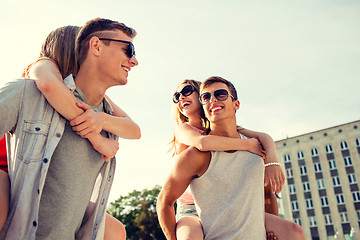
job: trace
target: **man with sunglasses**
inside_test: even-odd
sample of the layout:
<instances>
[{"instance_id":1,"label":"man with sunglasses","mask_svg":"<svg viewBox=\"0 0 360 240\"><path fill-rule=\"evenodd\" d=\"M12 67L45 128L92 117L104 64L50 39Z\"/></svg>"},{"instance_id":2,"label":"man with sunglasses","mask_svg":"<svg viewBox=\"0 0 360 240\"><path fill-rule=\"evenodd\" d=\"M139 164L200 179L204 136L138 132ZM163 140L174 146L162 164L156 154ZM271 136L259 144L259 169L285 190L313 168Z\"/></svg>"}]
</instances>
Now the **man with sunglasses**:
<instances>
[{"instance_id":1,"label":"man with sunglasses","mask_svg":"<svg viewBox=\"0 0 360 240\"><path fill-rule=\"evenodd\" d=\"M176 239L175 232L176 227L175 214L173 205L177 198L185 191L189 184L195 201L204 233L205 239L265 239L264 208L264 168L263 159L259 156L246 151L214 152L201 152L194 147L190 147L181 153L177 159L174 167L166 180L158 198L157 209L160 224L167 239ZM199 99L204 109L205 115L210 122L210 134L236 138L242 138L237 131L235 112L240 106L234 86L228 81L220 77L210 77L201 86ZM174 102L178 101L178 97L174 96Z\"/></svg>"},{"instance_id":2,"label":"man with sunglasses","mask_svg":"<svg viewBox=\"0 0 360 240\"><path fill-rule=\"evenodd\" d=\"M20 79L0 89L0 132L2 137L6 132L9 142L9 173L11 181L11 199L8 219L0 235L0 239L104 239L105 212L108 198L114 175L115 167L115 157L105 162L100 154L95 150L87 139L79 136L75 131L79 130L74 127L54 110L39 91L33 81L28 79ZM96 18L88 22L81 28L76 40L76 53L78 61L78 71L75 78L72 74L64 79L64 83L74 94L79 101L87 103L96 111L112 114L113 110L105 96L106 90L113 86L126 84L128 75L131 68L138 65L132 41L136 34L135 30L121 23L107 19ZM101 135L117 140L116 135L101 130Z\"/></svg>"}]
</instances>

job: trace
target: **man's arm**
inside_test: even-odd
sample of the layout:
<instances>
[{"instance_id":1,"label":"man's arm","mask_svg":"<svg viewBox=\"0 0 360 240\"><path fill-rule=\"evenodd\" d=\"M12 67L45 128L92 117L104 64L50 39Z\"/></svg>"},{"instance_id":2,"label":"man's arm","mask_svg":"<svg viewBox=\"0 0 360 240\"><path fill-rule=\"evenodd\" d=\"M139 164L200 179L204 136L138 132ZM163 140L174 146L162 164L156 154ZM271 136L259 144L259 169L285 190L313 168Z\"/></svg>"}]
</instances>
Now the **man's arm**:
<instances>
[{"instance_id":1,"label":"man's arm","mask_svg":"<svg viewBox=\"0 0 360 240\"><path fill-rule=\"evenodd\" d=\"M265 133L257 132L246 129L243 129L239 131L247 137L256 138L260 141L264 148L266 154L265 163L276 162L278 162L276 147L274 140L269 135ZM274 166L270 166L266 167L265 172L265 184L268 184L271 180L273 192L280 193L285 181L285 176L280 166L276 165L272 165ZM276 189L274 188L276 185Z\"/></svg>"},{"instance_id":2,"label":"man's arm","mask_svg":"<svg viewBox=\"0 0 360 240\"><path fill-rule=\"evenodd\" d=\"M190 147L179 155L173 168L165 182L157 200L157 212L160 225L167 239L171 240L176 239L176 223L174 205L175 201L184 193L194 176L201 176L206 170L208 166L210 159L210 152L199 152L196 148Z\"/></svg>"}]
</instances>

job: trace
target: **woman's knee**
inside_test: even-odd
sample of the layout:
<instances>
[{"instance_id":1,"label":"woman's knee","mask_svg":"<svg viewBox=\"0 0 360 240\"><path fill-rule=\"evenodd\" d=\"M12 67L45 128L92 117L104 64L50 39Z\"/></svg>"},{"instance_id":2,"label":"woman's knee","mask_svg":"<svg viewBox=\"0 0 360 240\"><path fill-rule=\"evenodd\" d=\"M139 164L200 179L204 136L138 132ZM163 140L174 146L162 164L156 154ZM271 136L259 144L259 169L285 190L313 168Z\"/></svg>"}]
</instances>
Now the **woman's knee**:
<instances>
[{"instance_id":1,"label":"woman's knee","mask_svg":"<svg viewBox=\"0 0 360 240\"><path fill-rule=\"evenodd\" d=\"M297 224L292 222L292 223L290 227L289 231L293 233L294 238L292 239L299 240L305 240L305 235L303 230L301 226Z\"/></svg>"},{"instance_id":2,"label":"woman's knee","mask_svg":"<svg viewBox=\"0 0 360 240\"><path fill-rule=\"evenodd\" d=\"M126 230L124 226L119 220L108 214L106 214L105 227L105 231L104 240L125 240L126 238Z\"/></svg>"}]
</instances>

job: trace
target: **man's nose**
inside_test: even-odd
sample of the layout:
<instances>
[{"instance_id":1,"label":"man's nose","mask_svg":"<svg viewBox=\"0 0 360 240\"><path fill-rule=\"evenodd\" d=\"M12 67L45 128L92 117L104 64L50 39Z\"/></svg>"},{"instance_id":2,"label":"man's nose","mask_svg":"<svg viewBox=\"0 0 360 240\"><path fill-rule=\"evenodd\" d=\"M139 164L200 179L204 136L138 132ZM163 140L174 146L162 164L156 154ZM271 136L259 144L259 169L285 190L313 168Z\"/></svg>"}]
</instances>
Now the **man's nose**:
<instances>
[{"instance_id":1,"label":"man's nose","mask_svg":"<svg viewBox=\"0 0 360 240\"><path fill-rule=\"evenodd\" d=\"M137 59L135 55L133 55L130 59L131 65L133 66L137 66L139 64Z\"/></svg>"}]
</instances>

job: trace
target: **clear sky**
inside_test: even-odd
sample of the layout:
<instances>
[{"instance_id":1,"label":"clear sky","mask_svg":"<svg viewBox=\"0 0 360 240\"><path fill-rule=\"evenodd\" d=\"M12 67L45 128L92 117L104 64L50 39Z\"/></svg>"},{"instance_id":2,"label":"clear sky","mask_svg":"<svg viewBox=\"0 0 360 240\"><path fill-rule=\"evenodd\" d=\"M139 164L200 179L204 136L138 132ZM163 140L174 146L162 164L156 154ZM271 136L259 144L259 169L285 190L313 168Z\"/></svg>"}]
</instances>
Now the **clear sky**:
<instances>
[{"instance_id":1,"label":"clear sky","mask_svg":"<svg viewBox=\"0 0 360 240\"><path fill-rule=\"evenodd\" d=\"M19 77L24 67L37 58L42 42L50 31L58 27L68 25L82 25L87 21L96 17L103 17L123 22L137 30L138 34L134 41L139 65L130 72L127 85L111 88L107 94L141 126L142 140L120 140L120 149L117 155L117 170L110 197L111 201L135 189L140 190L162 184L172 165L172 159L167 151L174 127L170 114L172 105L171 97L178 83L187 78L203 81L209 76L218 75L232 81L238 90L241 107L237 114L238 124L246 128L267 133L277 140L360 119L360 2L352 0L345 1L329 0L280 1L238 0L201 0L195 1L147 0L127 1L117 0L105 1L81 0L31 1L1 1L0 11L1 47L1 84Z\"/></svg>"}]
</instances>

